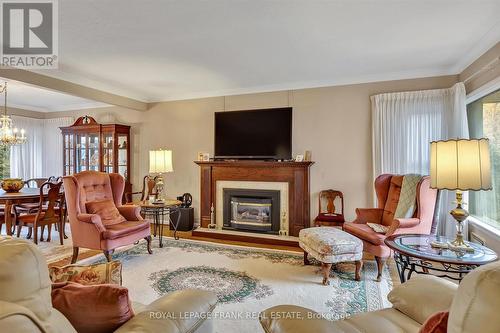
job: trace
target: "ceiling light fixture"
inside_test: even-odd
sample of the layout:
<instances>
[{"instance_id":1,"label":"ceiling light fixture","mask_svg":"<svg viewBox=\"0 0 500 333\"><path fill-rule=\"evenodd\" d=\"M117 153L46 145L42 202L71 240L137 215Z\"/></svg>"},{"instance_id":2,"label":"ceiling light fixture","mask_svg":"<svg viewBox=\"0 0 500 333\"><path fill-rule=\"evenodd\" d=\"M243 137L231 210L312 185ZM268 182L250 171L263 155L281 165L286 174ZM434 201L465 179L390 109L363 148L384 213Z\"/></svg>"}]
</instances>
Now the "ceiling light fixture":
<instances>
[{"instance_id":1,"label":"ceiling light fixture","mask_svg":"<svg viewBox=\"0 0 500 333\"><path fill-rule=\"evenodd\" d=\"M7 83L6 81L2 87L0 84L0 94L3 93L5 94L4 99L4 114L0 118L0 146L10 146L14 145L23 144L27 141L27 137L25 135L25 129L18 130L18 127L13 127L13 123L11 118L7 114Z\"/></svg>"}]
</instances>

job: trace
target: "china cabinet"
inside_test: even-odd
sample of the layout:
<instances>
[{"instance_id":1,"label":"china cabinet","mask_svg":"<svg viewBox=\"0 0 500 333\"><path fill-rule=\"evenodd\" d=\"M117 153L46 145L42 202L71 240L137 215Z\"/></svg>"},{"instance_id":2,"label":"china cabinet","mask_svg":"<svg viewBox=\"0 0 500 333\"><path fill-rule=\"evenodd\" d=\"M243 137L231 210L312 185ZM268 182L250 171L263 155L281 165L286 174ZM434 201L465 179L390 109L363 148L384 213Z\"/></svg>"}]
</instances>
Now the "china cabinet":
<instances>
[{"instance_id":1,"label":"china cabinet","mask_svg":"<svg viewBox=\"0 0 500 333\"><path fill-rule=\"evenodd\" d=\"M117 124L99 124L91 116L84 116L77 119L73 125L66 127L61 127L63 138L63 165L64 175L69 175L83 171L90 170L121 174L126 179L125 193L131 191L130 177L131 173L130 166L130 126Z\"/></svg>"}]
</instances>

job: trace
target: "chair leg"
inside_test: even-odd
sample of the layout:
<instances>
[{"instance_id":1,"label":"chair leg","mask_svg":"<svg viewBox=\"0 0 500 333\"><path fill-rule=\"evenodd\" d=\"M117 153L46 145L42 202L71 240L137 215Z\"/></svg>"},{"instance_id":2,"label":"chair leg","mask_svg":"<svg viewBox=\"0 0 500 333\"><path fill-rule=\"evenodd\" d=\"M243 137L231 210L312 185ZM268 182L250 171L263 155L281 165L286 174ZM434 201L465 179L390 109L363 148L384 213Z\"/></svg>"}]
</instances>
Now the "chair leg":
<instances>
[{"instance_id":1,"label":"chair leg","mask_svg":"<svg viewBox=\"0 0 500 333\"><path fill-rule=\"evenodd\" d=\"M107 262L111 262L112 260L112 253L115 251L111 250L103 250L103 254L105 255Z\"/></svg>"},{"instance_id":2,"label":"chair leg","mask_svg":"<svg viewBox=\"0 0 500 333\"><path fill-rule=\"evenodd\" d=\"M322 263L323 277L322 285L327 285L331 284L329 282L330 270L331 272L332 264L330 263Z\"/></svg>"},{"instance_id":3,"label":"chair leg","mask_svg":"<svg viewBox=\"0 0 500 333\"><path fill-rule=\"evenodd\" d=\"M78 256L79 251L79 247L73 247L73 253L71 261L71 265L72 264L76 263Z\"/></svg>"},{"instance_id":4,"label":"chair leg","mask_svg":"<svg viewBox=\"0 0 500 333\"><path fill-rule=\"evenodd\" d=\"M58 229L60 241L60 245L63 245L64 237L64 224L61 215L61 217L58 224L55 224L59 226Z\"/></svg>"},{"instance_id":5,"label":"chair leg","mask_svg":"<svg viewBox=\"0 0 500 333\"><path fill-rule=\"evenodd\" d=\"M33 239L35 244L38 244L38 228L36 224L36 221L33 225ZM42 232L43 234L43 229Z\"/></svg>"},{"instance_id":6,"label":"chair leg","mask_svg":"<svg viewBox=\"0 0 500 333\"><path fill-rule=\"evenodd\" d=\"M51 234L52 228L52 224L49 224L47 227L48 231L47 242L50 242L51 240Z\"/></svg>"},{"instance_id":7,"label":"chair leg","mask_svg":"<svg viewBox=\"0 0 500 333\"><path fill-rule=\"evenodd\" d=\"M43 224L40 228L41 230L40 241L44 241L43 235L44 233L45 227Z\"/></svg>"},{"instance_id":8,"label":"chair leg","mask_svg":"<svg viewBox=\"0 0 500 333\"><path fill-rule=\"evenodd\" d=\"M361 271L363 264L362 260L359 260L355 262L356 269L355 272L355 279L356 281L360 281L361 279Z\"/></svg>"},{"instance_id":9,"label":"chair leg","mask_svg":"<svg viewBox=\"0 0 500 333\"><path fill-rule=\"evenodd\" d=\"M304 253L304 265L310 265L310 262L308 258L308 254L305 250Z\"/></svg>"},{"instance_id":10,"label":"chair leg","mask_svg":"<svg viewBox=\"0 0 500 333\"><path fill-rule=\"evenodd\" d=\"M146 240L147 244L147 250L149 254L152 254L153 253L151 247L151 236L148 236L144 238Z\"/></svg>"},{"instance_id":11,"label":"chair leg","mask_svg":"<svg viewBox=\"0 0 500 333\"><path fill-rule=\"evenodd\" d=\"M31 239L32 235L33 228L32 227L28 227L28 232L26 236L26 239Z\"/></svg>"},{"instance_id":12,"label":"chair leg","mask_svg":"<svg viewBox=\"0 0 500 333\"><path fill-rule=\"evenodd\" d=\"M382 280L382 275L384 264L386 260L383 258L375 256L375 261L376 259L377 265L378 273L376 281L379 282Z\"/></svg>"},{"instance_id":13,"label":"chair leg","mask_svg":"<svg viewBox=\"0 0 500 333\"><path fill-rule=\"evenodd\" d=\"M17 237L19 238L21 233L22 225L23 224L19 224L17 227Z\"/></svg>"}]
</instances>

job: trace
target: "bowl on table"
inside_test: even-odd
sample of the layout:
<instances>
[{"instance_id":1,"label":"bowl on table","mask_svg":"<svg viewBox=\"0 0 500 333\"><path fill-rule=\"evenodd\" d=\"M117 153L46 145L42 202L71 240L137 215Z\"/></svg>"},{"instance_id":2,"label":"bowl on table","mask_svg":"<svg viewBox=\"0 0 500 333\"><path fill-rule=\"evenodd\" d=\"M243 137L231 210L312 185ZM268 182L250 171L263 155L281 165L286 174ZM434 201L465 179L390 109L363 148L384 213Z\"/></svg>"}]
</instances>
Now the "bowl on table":
<instances>
[{"instance_id":1,"label":"bowl on table","mask_svg":"<svg viewBox=\"0 0 500 333\"><path fill-rule=\"evenodd\" d=\"M0 187L5 191L10 193L15 192L19 192L24 186L25 185L24 181L20 178L5 178L7 179L3 179L0 183Z\"/></svg>"}]
</instances>

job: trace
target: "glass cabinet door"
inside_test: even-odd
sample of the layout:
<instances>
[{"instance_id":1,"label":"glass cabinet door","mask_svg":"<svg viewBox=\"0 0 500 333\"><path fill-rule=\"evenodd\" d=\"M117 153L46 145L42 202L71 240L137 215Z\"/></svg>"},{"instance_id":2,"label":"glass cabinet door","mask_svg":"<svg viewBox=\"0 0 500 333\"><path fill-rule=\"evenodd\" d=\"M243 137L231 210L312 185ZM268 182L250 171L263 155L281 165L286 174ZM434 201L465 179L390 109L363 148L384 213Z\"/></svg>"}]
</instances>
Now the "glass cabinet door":
<instances>
[{"instance_id":1,"label":"glass cabinet door","mask_svg":"<svg viewBox=\"0 0 500 333\"><path fill-rule=\"evenodd\" d=\"M87 144L87 135L83 134L78 134L75 136L76 140L76 173L87 170L88 166Z\"/></svg>"},{"instance_id":2,"label":"glass cabinet door","mask_svg":"<svg viewBox=\"0 0 500 333\"><path fill-rule=\"evenodd\" d=\"M128 140L128 136L123 134L118 134L117 138L118 138L118 172L121 175L127 180L128 180L128 144L129 144Z\"/></svg>"},{"instance_id":3,"label":"glass cabinet door","mask_svg":"<svg viewBox=\"0 0 500 333\"><path fill-rule=\"evenodd\" d=\"M104 133L103 136L103 171L108 173L112 173L113 172L114 160L114 149L113 134L111 133Z\"/></svg>"},{"instance_id":4,"label":"glass cabinet door","mask_svg":"<svg viewBox=\"0 0 500 333\"><path fill-rule=\"evenodd\" d=\"M99 135L96 133L90 133L88 137L88 170L99 171Z\"/></svg>"},{"instance_id":5,"label":"glass cabinet door","mask_svg":"<svg viewBox=\"0 0 500 333\"><path fill-rule=\"evenodd\" d=\"M74 159L75 153L74 138L73 134L65 134L64 137L64 175L69 175L73 173L74 167Z\"/></svg>"}]
</instances>

